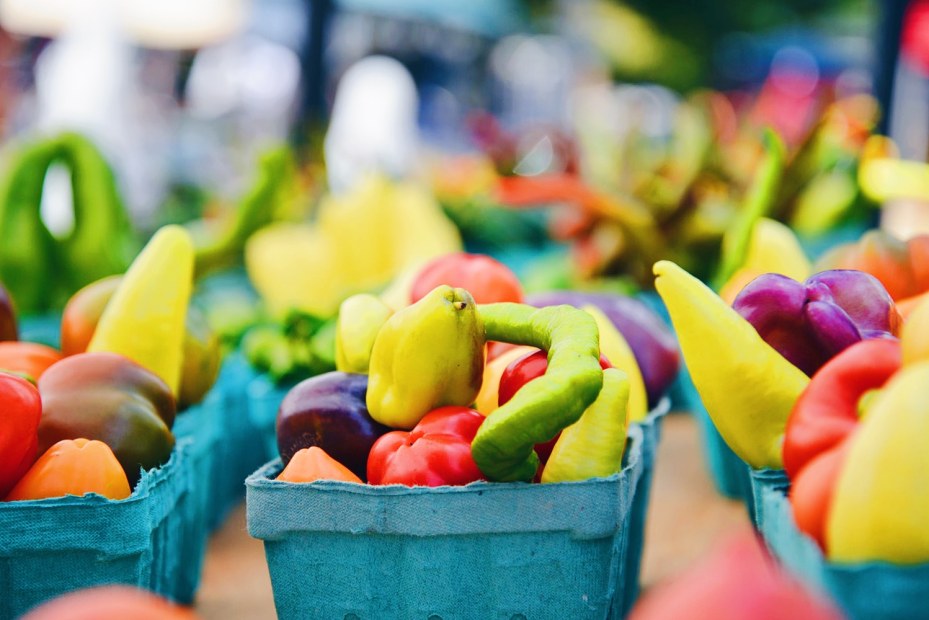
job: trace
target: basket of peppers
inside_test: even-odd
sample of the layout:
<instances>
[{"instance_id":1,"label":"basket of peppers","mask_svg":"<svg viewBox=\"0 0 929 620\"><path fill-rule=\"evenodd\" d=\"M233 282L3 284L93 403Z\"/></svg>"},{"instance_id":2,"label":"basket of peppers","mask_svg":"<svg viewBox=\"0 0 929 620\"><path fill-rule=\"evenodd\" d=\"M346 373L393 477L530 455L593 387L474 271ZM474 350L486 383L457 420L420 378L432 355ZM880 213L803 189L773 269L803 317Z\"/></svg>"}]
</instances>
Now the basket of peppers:
<instances>
[{"instance_id":1,"label":"basket of peppers","mask_svg":"<svg viewBox=\"0 0 929 620\"><path fill-rule=\"evenodd\" d=\"M730 306L683 270L668 262L656 264L657 285L674 321L688 368L715 424L732 449L750 466L755 522L773 552L789 569L830 594L850 618L901 618L922 616L929 583L925 497L925 429L929 405L922 392L929 375L925 343L929 325L929 306L919 288L921 238L903 244L874 231L857 243L834 250L830 259L848 267L870 267L879 277L854 268L819 271L801 282L779 274L763 274L746 284Z\"/></svg>"},{"instance_id":2,"label":"basket of peppers","mask_svg":"<svg viewBox=\"0 0 929 620\"><path fill-rule=\"evenodd\" d=\"M264 541L279 617L567 617L621 617L635 596L642 531L633 524L638 498L648 494L644 483L646 434L651 434L652 450L666 404L649 409L644 372L625 337L597 306L575 299L584 309L539 298L537 307L511 301L484 302L488 297L523 296L514 275L490 258L457 254L437 259L413 285L413 303L395 311L371 294L350 297L341 305L336 332L336 358L341 370L302 381L285 396L276 419L279 455L247 480L248 532ZM655 346L635 316L626 319L639 341ZM652 370L669 350L676 366L676 348L651 352ZM441 282L466 278L474 293ZM677 367L660 370L673 379ZM479 269L461 268L476 260Z\"/></svg>"}]
</instances>

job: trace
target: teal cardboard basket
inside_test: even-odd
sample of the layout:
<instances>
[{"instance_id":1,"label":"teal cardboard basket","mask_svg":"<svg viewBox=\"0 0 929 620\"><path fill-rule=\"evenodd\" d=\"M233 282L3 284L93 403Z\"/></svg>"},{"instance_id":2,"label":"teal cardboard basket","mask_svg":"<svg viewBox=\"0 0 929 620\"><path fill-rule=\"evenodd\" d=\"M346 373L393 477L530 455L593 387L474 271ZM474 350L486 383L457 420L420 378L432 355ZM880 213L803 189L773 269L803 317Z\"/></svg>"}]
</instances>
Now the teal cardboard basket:
<instances>
[{"instance_id":1,"label":"teal cardboard basket","mask_svg":"<svg viewBox=\"0 0 929 620\"><path fill-rule=\"evenodd\" d=\"M849 620L906 620L929 617L929 563L908 566L879 562L840 564L828 561L814 541L799 531L794 521L785 488L774 485L759 487L765 515L762 533L770 550L790 572L806 583L825 593L836 602Z\"/></svg>"},{"instance_id":2,"label":"teal cardboard basket","mask_svg":"<svg viewBox=\"0 0 929 620\"><path fill-rule=\"evenodd\" d=\"M632 509L642 469L642 431L633 425L623 471L613 476L572 483L541 484L480 482L461 487L413 488L396 485L374 486L328 481L300 485L272 480L282 468L279 459L268 463L247 480L248 533L264 542L278 617L282 620L305 618L441 620L452 619L619 618L625 606L626 565Z\"/></svg>"},{"instance_id":3,"label":"teal cardboard basket","mask_svg":"<svg viewBox=\"0 0 929 620\"><path fill-rule=\"evenodd\" d=\"M35 315L22 317L18 322L19 340L27 342L36 342L55 348L59 348L61 340L60 332L61 320L61 314L48 314L46 315Z\"/></svg>"},{"instance_id":4,"label":"teal cardboard basket","mask_svg":"<svg viewBox=\"0 0 929 620\"><path fill-rule=\"evenodd\" d=\"M761 469L755 469L745 465L751 479L752 500L749 505L750 517L758 532L764 532L764 527L769 515L768 505L766 503L766 492L771 491L783 492L791 486L785 470Z\"/></svg>"},{"instance_id":5,"label":"teal cardboard basket","mask_svg":"<svg viewBox=\"0 0 929 620\"><path fill-rule=\"evenodd\" d=\"M215 451L212 481L212 506L208 526L211 532L218 528L225 520L231 510L244 499L246 478L267 460L265 443L250 420L248 409L247 386L258 374L240 353L233 352L225 358L213 390L221 395L221 411L216 417L216 424L221 430L221 438Z\"/></svg>"},{"instance_id":6,"label":"teal cardboard basket","mask_svg":"<svg viewBox=\"0 0 929 620\"><path fill-rule=\"evenodd\" d=\"M261 441L264 448L264 457L262 462L266 462L279 456L276 433L276 421L279 407L284 398L296 383L276 384L266 375L260 374L253 378L247 386L247 402L249 418L256 432L256 441Z\"/></svg>"},{"instance_id":7,"label":"teal cardboard basket","mask_svg":"<svg viewBox=\"0 0 929 620\"><path fill-rule=\"evenodd\" d=\"M210 519L217 503L214 482L215 468L223 465L216 457L221 443L224 439L218 417L222 414L223 398L220 392L211 390L202 402L187 409L177 415L173 429L176 438L189 440L188 457L186 461L186 473L189 479L190 491L178 505L178 510L184 517L183 543L179 550L181 557L176 588L171 595L174 600L184 603L192 603L198 587L210 530Z\"/></svg>"},{"instance_id":8,"label":"teal cardboard basket","mask_svg":"<svg viewBox=\"0 0 929 620\"><path fill-rule=\"evenodd\" d=\"M181 552L186 517L176 509L190 492L186 464L190 442L183 439L178 441L172 458L161 468L144 473L129 498L119 501L109 500L98 495L72 496L42 500L0 503L0 602L0 618L15 618L42 602L70 591L104 584L121 583L152 590L171 598L176 593L183 560Z\"/></svg>"},{"instance_id":9,"label":"teal cardboard basket","mask_svg":"<svg viewBox=\"0 0 929 620\"><path fill-rule=\"evenodd\" d=\"M639 580L644 542L647 511L656 457L661 434L662 421L670 409L670 399L666 396L659 403L638 426L642 432L642 468L631 508L629 542L626 557L625 576L626 580L623 613L623 617L629 612L639 593Z\"/></svg>"}]
</instances>

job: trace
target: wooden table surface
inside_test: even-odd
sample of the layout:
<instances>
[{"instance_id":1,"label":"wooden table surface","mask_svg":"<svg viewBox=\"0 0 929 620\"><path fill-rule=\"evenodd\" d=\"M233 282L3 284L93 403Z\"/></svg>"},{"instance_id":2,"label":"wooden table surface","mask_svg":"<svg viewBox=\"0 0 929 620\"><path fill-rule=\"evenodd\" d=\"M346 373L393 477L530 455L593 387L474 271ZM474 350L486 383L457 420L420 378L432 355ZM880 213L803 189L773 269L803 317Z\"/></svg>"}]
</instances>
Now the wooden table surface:
<instances>
[{"instance_id":1,"label":"wooden table surface","mask_svg":"<svg viewBox=\"0 0 929 620\"><path fill-rule=\"evenodd\" d=\"M646 588L688 567L706 553L713 544L735 529L748 527L748 518L742 503L724 499L715 492L706 472L697 425L689 415L675 414L665 419L649 509L641 580ZM206 620L259 620L275 618L272 590L261 542L250 538L246 532L244 505L240 505L211 540L196 605L197 613Z\"/></svg>"}]
</instances>

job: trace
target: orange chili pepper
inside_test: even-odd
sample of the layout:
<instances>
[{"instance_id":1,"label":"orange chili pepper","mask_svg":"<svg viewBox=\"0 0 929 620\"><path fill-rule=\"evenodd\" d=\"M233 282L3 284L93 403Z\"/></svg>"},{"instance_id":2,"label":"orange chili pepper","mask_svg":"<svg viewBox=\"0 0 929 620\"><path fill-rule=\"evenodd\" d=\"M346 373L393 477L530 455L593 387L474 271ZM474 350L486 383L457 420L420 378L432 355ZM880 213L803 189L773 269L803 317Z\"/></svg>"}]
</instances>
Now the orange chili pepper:
<instances>
[{"instance_id":1,"label":"orange chili pepper","mask_svg":"<svg viewBox=\"0 0 929 620\"><path fill-rule=\"evenodd\" d=\"M130 487L124 470L109 447L101 441L80 438L72 440L62 440L52 446L38 459L6 497L5 501L33 500L70 495L81 496L88 493L95 493L114 500L124 499L130 495Z\"/></svg>"}]
</instances>

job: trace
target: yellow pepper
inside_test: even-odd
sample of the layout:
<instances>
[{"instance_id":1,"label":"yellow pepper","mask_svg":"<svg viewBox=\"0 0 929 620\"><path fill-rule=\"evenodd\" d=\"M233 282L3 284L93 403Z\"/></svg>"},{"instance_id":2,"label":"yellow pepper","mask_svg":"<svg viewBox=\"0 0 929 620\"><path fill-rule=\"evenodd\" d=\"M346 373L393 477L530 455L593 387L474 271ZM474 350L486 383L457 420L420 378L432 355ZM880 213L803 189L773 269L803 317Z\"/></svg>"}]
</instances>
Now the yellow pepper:
<instances>
[{"instance_id":1,"label":"yellow pepper","mask_svg":"<svg viewBox=\"0 0 929 620\"><path fill-rule=\"evenodd\" d=\"M703 402L716 427L726 442L738 456L755 468L782 468L781 446L788 416L794 403L809 382L809 378L764 341L752 326L703 283L670 261L659 261L654 265L655 286L666 306L679 339L684 359Z\"/></svg>"},{"instance_id":2,"label":"yellow pepper","mask_svg":"<svg viewBox=\"0 0 929 620\"><path fill-rule=\"evenodd\" d=\"M885 561L897 564L914 564L929 561L929 496L925 491L929 486L929 453L926 449L926 438L929 434L929 401L926 397L926 386L929 382L929 363L923 362L902 369L873 400L853 439L844 465L837 481L826 526L827 548L831 559L837 562Z\"/></svg>"},{"instance_id":3,"label":"yellow pepper","mask_svg":"<svg viewBox=\"0 0 929 620\"><path fill-rule=\"evenodd\" d=\"M178 396L183 360L183 346L186 318L192 285L194 264L194 247L189 234L183 227L171 225L160 228L132 264L104 310L88 348L88 352L111 352L123 355L159 376Z\"/></svg>"},{"instance_id":4,"label":"yellow pepper","mask_svg":"<svg viewBox=\"0 0 929 620\"><path fill-rule=\"evenodd\" d=\"M630 422L639 422L645 419L648 412L647 392L641 372L633 352L625 339L606 315L595 306L588 305L581 308L592 315L597 323L600 335L600 351L610 362L613 367L622 371L626 374L628 383L628 403L627 414Z\"/></svg>"}]
</instances>

